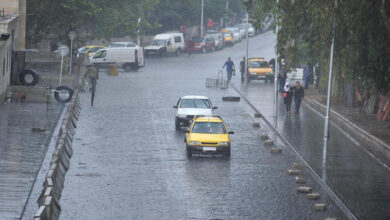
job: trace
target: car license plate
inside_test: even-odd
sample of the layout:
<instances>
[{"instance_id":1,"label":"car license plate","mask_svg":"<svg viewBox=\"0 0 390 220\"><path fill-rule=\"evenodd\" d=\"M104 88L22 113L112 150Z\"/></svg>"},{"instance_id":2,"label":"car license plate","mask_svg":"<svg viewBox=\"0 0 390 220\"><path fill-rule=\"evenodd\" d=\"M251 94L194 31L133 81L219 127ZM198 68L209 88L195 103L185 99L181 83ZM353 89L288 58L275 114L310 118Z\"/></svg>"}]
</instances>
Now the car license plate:
<instances>
[{"instance_id":1,"label":"car license plate","mask_svg":"<svg viewBox=\"0 0 390 220\"><path fill-rule=\"evenodd\" d=\"M203 151L216 151L216 147L203 147Z\"/></svg>"}]
</instances>

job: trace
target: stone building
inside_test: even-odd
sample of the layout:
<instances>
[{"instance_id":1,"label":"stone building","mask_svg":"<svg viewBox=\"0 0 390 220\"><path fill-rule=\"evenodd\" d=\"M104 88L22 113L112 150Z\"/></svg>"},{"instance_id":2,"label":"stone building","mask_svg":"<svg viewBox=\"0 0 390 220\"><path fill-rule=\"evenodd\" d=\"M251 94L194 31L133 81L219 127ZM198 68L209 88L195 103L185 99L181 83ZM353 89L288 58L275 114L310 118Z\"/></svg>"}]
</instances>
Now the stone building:
<instances>
[{"instance_id":1,"label":"stone building","mask_svg":"<svg viewBox=\"0 0 390 220\"><path fill-rule=\"evenodd\" d=\"M0 66L0 103L4 100L8 86L10 85L11 78L12 62L12 56L14 51L21 51L25 50L25 40L26 18L26 0L1 0L0 3Z\"/></svg>"}]
</instances>

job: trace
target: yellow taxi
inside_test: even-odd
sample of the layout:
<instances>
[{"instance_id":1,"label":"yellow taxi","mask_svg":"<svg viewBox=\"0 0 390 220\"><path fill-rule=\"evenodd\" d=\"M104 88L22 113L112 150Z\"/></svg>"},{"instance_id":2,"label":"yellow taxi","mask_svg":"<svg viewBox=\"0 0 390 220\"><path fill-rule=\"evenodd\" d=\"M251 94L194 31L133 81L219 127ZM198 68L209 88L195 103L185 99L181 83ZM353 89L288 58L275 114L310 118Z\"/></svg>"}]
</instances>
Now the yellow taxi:
<instances>
[{"instance_id":1,"label":"yellow taxi","mask_svg":"<svg viewBox=\"0 0 390 220\"><path fill-rule=\"evenodd\" d=\"M234 43L234 34L229 30L228 30L225 29L221 31L223 35L224 39L226 45L233 45Z\"/></svg>"},{"instance_id":2,"label":"yellow taxi","mask_svg":"<svg viewBox=\"0 0 390 220\"><path fill-rule=\"evenodd\" d=\"M221 117L217 116L198 116L194 118L194 119L189 128L184 141L186 144L187 156L191 157L193 153L222 153L230 158L231 148L231 140L228 134L235 134L232 131L228 132L224 122Z\"/></svg>"},{"instance_id":3,"label":"yellow taxi","mask_svg":"<svg viewBox=\"0 0 390 220\"><path fill-rule=\"evenodd\" d=\"M90 57L98 51L98 50L106 48L105 46L98 46L92 45L90 46L85 46L78 49L78 53L80 54L82 53L86 54Z\"/></svg>"},{"instance_id":4,"label":"yellow taxi","mask_svg":"<svg viewBox=\"0 0 390 220\"><path fill-rule=\"evenodd\" d=\"M268 62L262 57L252 57L248 58L248 82L251 80L265 80L266 83L269 79L269 81L273 82L275 76L273 71Z\"/></svg>"}]
</instances>

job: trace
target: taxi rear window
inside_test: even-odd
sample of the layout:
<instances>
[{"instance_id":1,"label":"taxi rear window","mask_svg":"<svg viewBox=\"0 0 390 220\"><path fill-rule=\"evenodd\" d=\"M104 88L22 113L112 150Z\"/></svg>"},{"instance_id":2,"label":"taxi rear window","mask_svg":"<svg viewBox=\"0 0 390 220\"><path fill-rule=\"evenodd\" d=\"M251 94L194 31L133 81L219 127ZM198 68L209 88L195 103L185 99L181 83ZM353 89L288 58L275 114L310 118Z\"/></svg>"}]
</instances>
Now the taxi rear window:
<instances>
[{"instance_id":1,"label":"taxi rear window","mask_svg":"<svg viewBox=\"0 0 390 220\"><path fill-rule=\"evenodd\" d=\"M269 64L265 61L250 61L249 64L249 68L269 68Z\"/></svg>"},{"instance_id":2,"label":"taxi rear window","mask_svg":"<svg viewBox=\"0 0 390 220\"><path fill-rule=\"evenodd\" d=\"M196 122L193 127L192 129L192 133L197 133L214 134L225 134L226 132L226 130L224 126L221 122Z\"/></svg>"}]
</instances>

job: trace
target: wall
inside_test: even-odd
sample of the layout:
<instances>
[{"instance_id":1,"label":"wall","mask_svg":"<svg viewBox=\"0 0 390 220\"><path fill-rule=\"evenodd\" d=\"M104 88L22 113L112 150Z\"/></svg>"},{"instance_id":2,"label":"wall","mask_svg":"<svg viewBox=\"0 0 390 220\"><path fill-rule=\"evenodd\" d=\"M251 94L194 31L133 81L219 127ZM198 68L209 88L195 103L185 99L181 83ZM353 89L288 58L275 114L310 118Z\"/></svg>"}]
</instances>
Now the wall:
<instances>
[{"instance_id":1,"label":"wall","mask_svg":"<svg viewBox=\"0 0 390 220\"><path fill-rule=\"evenodd\" d=\"M17 29L18 19L17 15L11 15L8 19L4 20L0 20L0 33L10 33L11 35L7 41L0 41L0 103L4 101L5 99L7 88L10 83L11 72L12 52L14 50L17 48Z\"/></svg>"}]
</instances>

